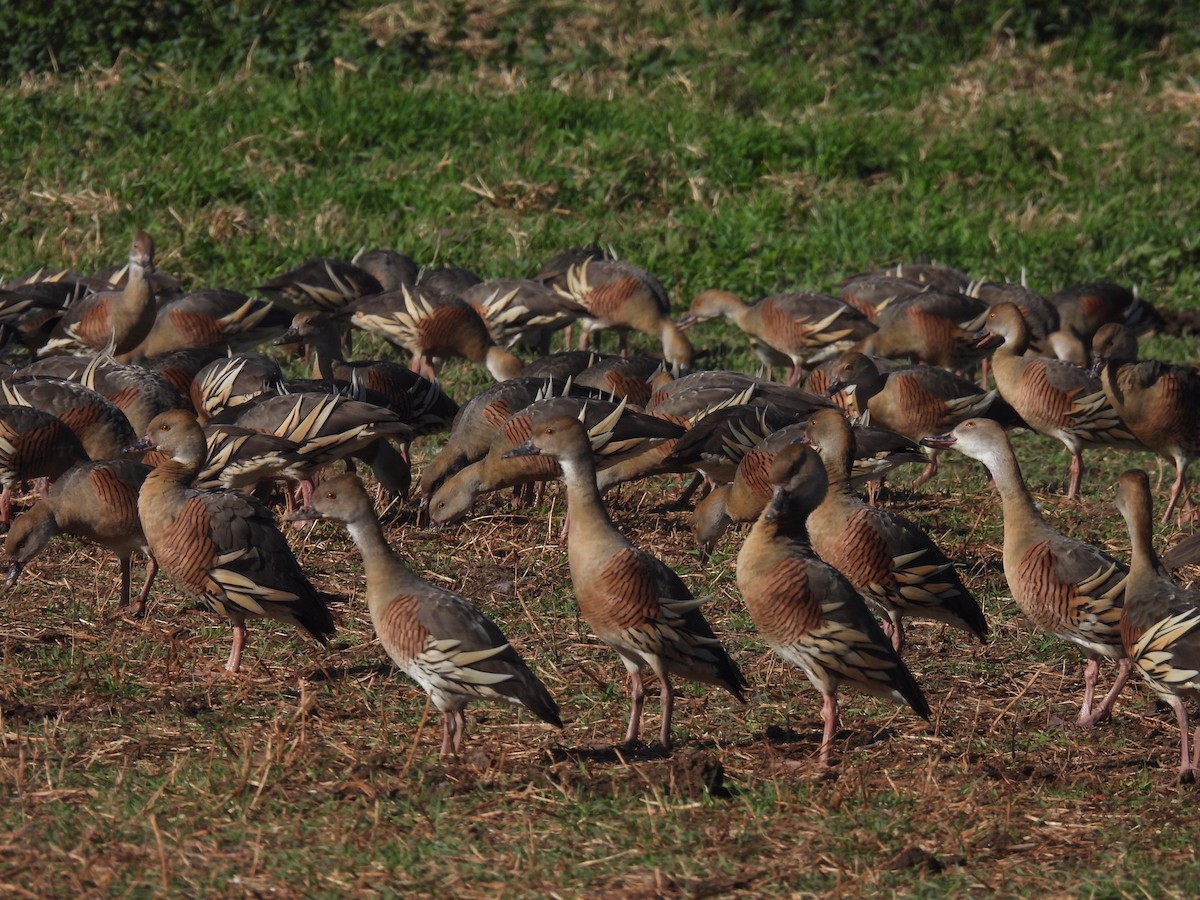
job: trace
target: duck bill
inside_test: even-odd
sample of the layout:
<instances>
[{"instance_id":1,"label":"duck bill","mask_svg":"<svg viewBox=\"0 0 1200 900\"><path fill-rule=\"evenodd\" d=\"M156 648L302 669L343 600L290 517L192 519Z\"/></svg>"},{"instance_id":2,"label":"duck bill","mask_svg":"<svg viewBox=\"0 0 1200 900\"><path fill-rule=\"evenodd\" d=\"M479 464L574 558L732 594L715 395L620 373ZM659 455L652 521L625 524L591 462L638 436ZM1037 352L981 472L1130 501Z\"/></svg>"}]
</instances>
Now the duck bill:
<instances>
[{"instance_id":1,"label":"duck bill","mask_svg":"<svg viewBox=\"0 0 1200 900\"><path fill-rule=\"evenodd\" d=\"M272 340L272 345L281 346L299 344L303 342L302 338L298 333L290 329Z\"/></svg>"},{"instance_id":2,"label":"duck bill","mask_svg":"<svg viewBox=\"0 0 1200 900\"><path fill-rule=\"evenodd\" d=\"M23 567L21 563L14 562L9 567L5 584L5 589L10 590L16 585Z\"/></svg>"},{"instance_id":3,"label":"duck bill","mask_svg":"<svg viewBox=\"0 0 1200 900\"><path fill-rule=\"evenodd\" d=\"M149 437L142 437L133 443L125 447L123 452L127 454L141 453L146 451L153 450L155 446Z\"/></svg>"},{"instance_id":4,"label":"duck bill","mask_svg":"<svg viewBox=\"0 0 1200 900\"><path fill-rule=\"evenodd\" d=\"M304 506L287 515L286 518L296 528L301 528L312 524L324 518L322 514L312 506Z\"/></svg>"},{"instance_id":5,"label":"duck bill","mask_svg":"<svg viewBox=\"0 0 1200 900\"><path fill-rule=\"evenodd\" d=\"M954 435L950 433L939 435L933 435L924 437L919 440L921 445L935 449L947 449L952 447L956 442Z\"/></svg>"},{"instance_id":6,"label":"duck bill","mask_svg":"<svg viewBox=\"0 0 1200 900\"><path fill-rule=\"evenodd\" d=\"M980 331L975 334L975 338L977 342L975 346L978 349L989 347L995 342L997 336L991 332L985 329Z\"/></svg>"},{"instance_id":7,"label":"duck bill","mask_svg":"<svg viewBox=\"0 0 1200 900\"><path fill-rule=\"evenodd\" d=\"M506 459L529 456L541 455L541 451L531 439L527 440L503 453L501 458Z\"/></svg>"},{"instance_id":8,"label":"duck bill","mask_svg":"<svg viewBox=\"0 0 1200 900\"><path fill-rule=\"evenodd\" d=\"M787 496L781 485L777 485L773 487L771 497L764 511L764 517L767 522L773 522L777 520L782 516L786 508Z\"/></svg>"},{"instance_id":9,"label":"duck bill","mask_svg":"<svg viewBox=\"0 0 1200 900\"><path fill-rule=\"evenodd\" d=\"M1107 361L1104 357L1096 356L1090 368L1090 373L1093 378L1098 378Z\"/></svg>"},{"instance_id":10,"label":"duck bill","mask_svg":"<svg viewBox=\"0 0 1200 900\"><path fill-rule=\"evenodd\" d=\"M701 320L696 316L689 313L686 314L676 322L676 327L682 330L687 330Z\"/></svg>"}]
</instances>

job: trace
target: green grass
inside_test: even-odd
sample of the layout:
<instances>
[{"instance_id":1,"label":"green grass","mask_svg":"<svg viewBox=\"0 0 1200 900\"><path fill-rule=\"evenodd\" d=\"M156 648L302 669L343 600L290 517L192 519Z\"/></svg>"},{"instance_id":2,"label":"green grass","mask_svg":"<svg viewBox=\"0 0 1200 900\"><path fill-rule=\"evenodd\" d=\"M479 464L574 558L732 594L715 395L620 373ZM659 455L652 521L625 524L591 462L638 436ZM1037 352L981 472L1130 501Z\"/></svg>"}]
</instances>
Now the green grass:
<instances>
[{"instance_id":1,"label":"green grass","mask_svg":"<svg viewBox=\"0 0 1200 900\"><path fill-rule=\"evenodd\" d=\"M835 779L818 775L819 700L800 674L772 661L755 638L732 581L738 538L727 536L707 568L699 569L681 515L649 517L645 510L679 488L672 478L623 489L613 501L618 522L687 577L754 686L746 709L709 690L682 685L674 757L621 762L562 751L610 741L624 728L621 667L577 616L555 522L492 497L463 529L430 533L395 524L388 533L418 570L479 600L529 658L563 706L569 727L560 736L509 709L473 707L464 759L437 760L435 714L422 726L424 696L387 666L366 622L357 555L332 527L293 535L301 560L323 588L350 594L329 654L284 629L254 625L244 679L212 681L205 674L227 650L228 628L160 584L147 622L114 621L115 575L105 555L67 541L25 573L0 634L0 886L15 894L379 894L625 896L820 894L1194 896L1200 875L1193 844L1195 793L1175 784L1175 723L1139 688L1122 701L1114 724L1084 735L1069 729L1081 688L1082 657L1035 632L1018 616L999 570L999 507L976 468L950 454L941 475L915 496L900 476L892 502L926 526L962 564L995 628L982 650L937 627L915 627L910 658L935 710L931 727L878 701L845 695L844 760ZM28 78L0 90L0 273L64 264L87 270L120 260L136 227L155 233L161 266L194 286L252 287L308 257L392 245L426 264L466 264L486 276L526 274L563 247L600 240L663 278L679 310L698 289L722 286L749 297L788 287L832 288L844 275L896 260L935 259L982 277L1021 277L1045 293L1086 278L1132 283L1165 310L1192 309L1198 285L1200 57L1183 13L1140 3L1118 11L1131 26L1119 37L1070 3L968 28L934 3L823 20L768 4L609 6L602 12L532 3L499 18L462 3L382 8L367 24L388 42L341 65L312 64L287 77L251 66L221 73L176 61ZM1131 463L1157 470L1152 456L1089 453L1083 503L1063 502L1067 455L1048 439L1019 434L1014 441L1031 487L1063 530L1125 552L1127 542L1109 505L1114 477ZM741 336L716 323L693 331L711 364L753 368ZM1194 340L1158 335L1145 354L1194 361ZM488 382L478 371L450 366L444 382L460 400ZM707 792L714 764L724 766L723 791Z\"/></svg>"}]
</instances>

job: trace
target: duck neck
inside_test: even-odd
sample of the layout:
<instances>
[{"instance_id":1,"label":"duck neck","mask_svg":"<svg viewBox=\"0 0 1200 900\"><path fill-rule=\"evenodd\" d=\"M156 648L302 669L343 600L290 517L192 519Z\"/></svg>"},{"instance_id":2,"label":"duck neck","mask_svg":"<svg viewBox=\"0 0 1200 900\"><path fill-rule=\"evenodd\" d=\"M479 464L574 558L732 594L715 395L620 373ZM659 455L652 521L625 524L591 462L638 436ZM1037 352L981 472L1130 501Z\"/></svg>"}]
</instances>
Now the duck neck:
<instances>
[{"instance_id":1,"label":"duck neck","mask_svg":"<svg viewBox=\"0 0 1200 900\"><path fill-rule=\"evenodd\" d=\"M1001 500L1003 515L1005 548L1016 546L1018 536L1031 533L1024 523L1044 523L1043 519L1023 479L1017 459L1007 442L1004 447L994 447L977 459L986 466L995 484Z\"/></svg>"},{"instance_id":2,"label":"duck neck","mask_svg":"<svg viewBox=\"0 0 1200 900\"><path fill-rule=\"evenodd\" d=\"M367 594L368 607L373 617L385 607L395 594L395 580L413 578L411 572L387 541L379 523L373 514L364 515L346 523L346 529L362 556L368 589Z\"/></svg>"},{"instance_id":3,"label":"duck neck","mask_svg":"<svg viewBox=\"0 0 1200 900\"><path fill-rule=\"evenodd\" d=\"M324 381L332 381L335 377L335 366L340 363L344 363L340 339L334 334L324 332L308 337L308 343L313 353L313 378Z\"/></svg>"},{"instance_id":4,"label":"duck neck","mask_svg":"<svg viewBox=\"0 0 1200 900\"><path fill-rule=\"evenodd\" d=\"M1146 578L1169 577L1154 549L1148 497L1138 499L1131 509L1124 510L1131 541L1131 561L1129 572L1131 581L1139 581Z\"/></svg>"}]
</instances>

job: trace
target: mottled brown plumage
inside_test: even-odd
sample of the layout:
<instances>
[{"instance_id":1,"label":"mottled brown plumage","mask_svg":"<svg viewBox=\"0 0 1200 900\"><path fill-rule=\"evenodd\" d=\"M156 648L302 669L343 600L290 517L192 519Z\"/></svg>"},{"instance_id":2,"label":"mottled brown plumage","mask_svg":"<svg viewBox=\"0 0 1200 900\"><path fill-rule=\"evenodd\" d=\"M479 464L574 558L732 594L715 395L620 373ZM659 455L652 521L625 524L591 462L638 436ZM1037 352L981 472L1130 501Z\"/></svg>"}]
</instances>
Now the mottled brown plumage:
<instances>
[{"instance_id":1,"label":"mottled brown plumage","mask_svg":"<svg viewBox=\"0 0 1200 900\"><path fill-rule=\"evenodd\" d=\"M259 290L293 312L309 309L337 312L349 304L363 297L379 293L384 289L376 278L356 265L337 258L318 258L307 261L259 286Z\"/></svg>"},{"instance_id":2,"label":"mottled brown plumage","mask_svg":"<svg viewBox=\"0 0 1200 900\"><path fill-rule=\"evenodd\" d=\"M130 354L131 359L138 361L181 349L194 348L239 349L248 348L277 335L287 327L286 314L268 301L250 297L240 292L220 289L201 289L172 300L161 306L147 335Z\"/></svg>"},{"instance_id":3,"label":"mottled brown plumage","mask_svg":"<svg viewBox=\"0 0 1200 900\"><path fill-rule=\"evenodd\" d=\"M619 331L623 353L628 332L636 331L661 340L664 361L676 371L686 371L692 367L694 355L690 342L671 318L669 297L660 281L645 270L624 261L590 257L568 267L564 285L556 286L556 290L583 320L585 331L612 329Z\"/></svg>"},{"instance_id":4,"label":"mottled brown plumage","mask_svg":"<svg viewBox=\"0 0 1200 900\"><path fill-rule=\"evenodd\" d=\"M156 313L153 289L147 275L154 271L154 244L147 232L139 231L134 238L129 255L128 279L121 290L103 290L88 294L73 302L53 329L50 339L38 352L42 355L53 353L96 352L106 349L118 357L131 351L145 338L153 324Z\"/></svg>"},{"instance_id":5,"label":"mottled brown plumage","mask_svg":"<svg viewBox=\"0 0 1200 900\"><path fill-rule=\"evenodd\" d=\"M0 407L0 484L4 489L0 493L0 522L7 523L10 518L12 489L21 482L36 478L45 478L52 482L74 465L89 458L77 435L61 420L45 410L3 403Z\"/></svg>"},{"instance_id":6,"label":"mottled brown plumage","mask_svg":"<svg viewBox=\"0 0 1200 900\"><path fill-rule=\"evenodd\" d=\"M1068 498L1078 498L1084 470L1082 455L1084 448L1103 446L1139 446L1106 397L1100 382L1080 367L1064 360L1025 356L1029 343L1028 327L1016 306L1001 302L990 309L985 322L984 341L994 336L1004 339L992 356L992 367L999 393L1031 429L1061 441L1072 455Z\"/></svg>"},{"instance_id":7,"label":"mottled brown plumage","mask_svg":"<svg viewBox=\"0 0 1200 900\"><path fill-rule=\"evenodd\" d=\"M660 678L663 720L659 738L665 748L671 745L670 725L675 695L669 677L676 675L723 687L740 700L744 697L745 680L712 631L686 585L661 561L632 545L611 523L597 487L591 445L583 424L574 418L559 416L534 420L532 438L509 453L515 455L544 453L556 457L564 473L571 524L568 540L568 554L571 576L581 614L600 639L618 651L630 676L631 715L623 746L630 747L637 743L643 700L642 671L647 668Z\"/></svg>"},{"instance_id":8,"label":"mottled brown plumage","mask_svg":"<svg viewBox=\"0 0 1200 900\"><path fill-rule=\"evenodd\" d=\"M458 297L433 288L404 286L397 290L385 292L356 303L352 308L351 321L355 326L384 338L412 354L412 370L433 379L437 375L430 360L457 357L484 365L498 382L519 376L522 365L520 360L494 343L484 321L470 305Z\"/></svg>"},{"instance_id":9,"label":"mottled brown plumage","mask_svg":"<svg viewBox=\"0 0 1200 900\"><path fill-rule=\"evenodd\" d=\"M558 708L552 697L493 622L461 595L435 586L414 574L386 541L365 490L355 476L348 474L323 482L309 506L295 514L295 519L329 518L345 525L363 557L369 613L378 639L393 662L421 686L444 718L441 754L460 751L465 730L464 706L473 699L502 700L528 709L545 722L562 728Z\"/></svg>"},{"instance_id":10,"label":"mottled brown plumage","mask_svg":"<svg viewBox=\"0 0 1200 900\"><path fill-rule=\"evenodd\" d=\"M895 301L880 312L875 321L877 331L860 342L855 348L864 353L896 359L906 359L958 371L973 364L986 355L986 350L979 348L975 336L987 308L983 301L961 294L931 289Z\"/></svg>"},{"instance_id":11,"label":"mottled brown plumage","mask_svg":"<svg viewBox=\"0 0 1200 900\"><path fill-rule=\"evenodd\" d=\"M1120 622L1127 572L1126 567L1093 545L1069 537L1046 523L1023 481L1017 459L1002 428L990 419L971 419L957 425L950 434L925 440L937 447L951 447L983 463L991 474L1002 501L1004 525L1003 567L1014 601L1038 628L1082 648L1088 659L1085 675L1085 695L1077 723L1089 727L1108 718L1130 671L1130 663L1120 643ZM1119 661L1119 675L1113 687L1097 708L1092 707L1101 656Z\"/></svg>"},{"instance_id":12,"label":"mottled brown plumage","mask_svg":"<svg viewBox=\"0 0 1200 900\"><path fill-rule=\"evenodd\" d=\"M51 539L59 533L74 535L101 545L118 556L121 574L120 608L135 616L142 616L158 566L149 549L138 514L138 495L150 467L139 462L125 459L109 459L76 464L54 483L45 497L14 521L5 539L5 550L10 562L7 584L13 586L25 566L39 555ZM131 578L132 556L136 551L147 558L146 580L137 600L131 604Z\"/></svg>"},{"instance_id":13,"label":"mottled brown plumage","mask_svg":"<svg viewBox=\"0 0 1200 900\"><path fill-rule=\"evenodd\" d=\"M126 416L111 400L75 381L49 377L21 376L4 380L0 385L0 395L5 403L36 408L55 415L76 434L89 458L96 460L119 458L138 436Z\"/></svg>"},{"instance_id":14,"label":"mottled brown plumage","mask_svg":"<svg viewBox=\"0 0 1200 900\"><path fill-rule=\"evenodd\" d=\"M824 731L820 751L821 764L828 765L838 725L837 689L841 684L910 706L927 720L930 711L919 687L854 586L839 571L816 557L810 544L804 521L821 502L828 483L820 458L808 446L792 445L778 453L771 470L772 499L759 517L738 554L736 571L738 588L762 640L785 661L802 669L823 698Z\"/></svg>"},{"instance_id":15,"label":"mottled brown plumage","mask_svg":"<svg viewBox=\"0 0 1200 900\"><path fill-rule=\"evenodd\" d=\"M1100 327L1093 340L1094 365L1093 373L1098 375L1106 397L1129 431L1146 447L1175 464L1176 475L1162 521L1167 522L1180 503L1188 504L1187 468L1200 454L1200 374L1193 367L1173 365L1153 360L1138 361L1137 335L1125 325L1111 323Z\"/></svg>"},{"instance_id":16,"label":"mottled brown plumage","mask_svg":"<svg viewBox=\"0 0 1200 900\"><path fill-rule=\"evenodd\" d=\"M1166 572L1154 551L1152 529L1152 503L1146 473L1135 470L1121 474L1117 487L1116 504L1127 524L1132 544L1131 564L1126 585L1121 631L1123 646L1134 667L1166 703L1175 711L1180 732L1181 749L1179 773L1182 780L1195 781L1200 772L1200 727L1195 731L1191 755L1188 750L1189 720L1184 700L1200 700L1200 592L1185 589L1175 583Z\"/></svg>"},{"instance_id":17,"label":"mottled brown plumage","mask_svg":"<svg viewBox=\"0 0 1200 900\"><path fill-rule=\"evenodd\" d=\"M721 290L705 290L694 298L687 314L678 324L684 328L707 319L722 317L732 322L744 332L790 360L792 368L786 383L796 385L807 367L833 356L874 332L876 328L861 313L834 297L813 290L767 296L749 305L734 294Z\"/></svg>"},{"instance_id":18,"label":"mottled brown plumage","mask_svg":"<svg viewBox=\"0 0 1200 900\"><path fill-rule=\"evenodd\" d=\"M324 645L335 630L325 599L308 581L269 511L256 501L238 492L202 490L189 487L207 457L207 445L202 429L191 414L177 410L161 414L151 422L144 439L145 446L163 451L168 457L147 475L138 499L138 511L151 551L161 566L182 589L201 598L212 609L227 616L235 633L226 670L238 672L246 637L245 618L257 615L299 627Z\"/></svg>"},{"instance_id":19,"label":"mottled brown plumage","mask_svg":"<svg viewBox=\"0 0 1200 900\"><path fill-rule=\"evenodd\" d=\"M808 440L821 456L830 485L823 501L810 515L807 523L813 547L821 558L844 573L851 582L888 617L894 647L901 652L904 643L903 616L935 619L966 631L985 643L988 628L978 602L963 584L951 562L921 529L897 513L870 507L854 493L850 480L855 448L852 426L839 410L821 410L810 419L807 430Z\"/></svg>"}]
</instances>

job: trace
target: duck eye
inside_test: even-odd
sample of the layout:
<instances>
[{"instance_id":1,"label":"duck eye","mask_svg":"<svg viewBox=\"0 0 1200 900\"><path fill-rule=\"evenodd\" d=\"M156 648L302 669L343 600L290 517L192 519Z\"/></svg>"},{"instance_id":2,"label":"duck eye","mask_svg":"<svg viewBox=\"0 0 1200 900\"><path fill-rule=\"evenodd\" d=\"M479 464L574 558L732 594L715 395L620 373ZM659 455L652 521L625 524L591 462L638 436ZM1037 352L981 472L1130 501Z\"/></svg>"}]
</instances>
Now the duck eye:
<instances>
[{"instance_id":1,"label":"duck eye","mask_svg":"<svg viewBox=\"0 0 1200 900\"><path fill-rule=\"evenodd\" d=\"M336 499L336 492L332 491L325 492L325 498L331 500Z\"/></svg>"}]
</instances>

